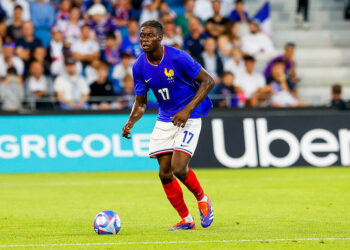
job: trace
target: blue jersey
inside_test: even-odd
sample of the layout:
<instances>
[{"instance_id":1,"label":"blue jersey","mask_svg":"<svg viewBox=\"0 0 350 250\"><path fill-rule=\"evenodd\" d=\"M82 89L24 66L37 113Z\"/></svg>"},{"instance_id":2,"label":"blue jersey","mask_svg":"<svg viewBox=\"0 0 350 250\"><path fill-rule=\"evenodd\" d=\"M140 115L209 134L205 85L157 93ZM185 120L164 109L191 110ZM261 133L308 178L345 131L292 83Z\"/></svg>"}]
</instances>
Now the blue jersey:
<instances>
[{"instance_id":1,"label":"blue jersey","mask_svg":"<svg viewBox=\"0 0 350 250\"><path fill-rule=\"evenodd\" d=\"M157 99L159 106L159 114L157 119L160 121L169 122L171 121L170 117L172 117L186 106L193 98L200 84L195 80L201 69L201 65L193 59L190 55L183 51L169 46L163 46L163 57L158 65L150 63L144 53L138 58L133 67L134 86L136 95L145 95L150 88ZM209 112L212 106L211 100L207 96L193 111L189 118L198 118L206 116Z\"/></svg>"}]
</instances>

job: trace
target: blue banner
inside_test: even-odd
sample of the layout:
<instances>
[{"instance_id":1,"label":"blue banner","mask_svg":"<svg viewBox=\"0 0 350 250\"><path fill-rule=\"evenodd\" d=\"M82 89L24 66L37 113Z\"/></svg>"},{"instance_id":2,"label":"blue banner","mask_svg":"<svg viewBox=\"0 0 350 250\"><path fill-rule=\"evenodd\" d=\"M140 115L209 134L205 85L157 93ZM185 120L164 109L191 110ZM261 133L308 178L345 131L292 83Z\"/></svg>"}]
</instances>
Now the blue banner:
<instances>
[{"instance_id":1,"label":"blue banner","mask_svg":"<svg viewBox=\"0 0 350 250\"><path fill-rule=\"evenodd\" d=\"M148 149L149 139L156 120L156 114L146 114L135 126L132 131L132 141L122 138L121 130L128 118L126 114L100 114L96 115L63 115L41 116L0 116L0 173L33 172L63 172L98 171L132 171L157 170L157 161L148 158Z\"/></svg>"}]
</instances>

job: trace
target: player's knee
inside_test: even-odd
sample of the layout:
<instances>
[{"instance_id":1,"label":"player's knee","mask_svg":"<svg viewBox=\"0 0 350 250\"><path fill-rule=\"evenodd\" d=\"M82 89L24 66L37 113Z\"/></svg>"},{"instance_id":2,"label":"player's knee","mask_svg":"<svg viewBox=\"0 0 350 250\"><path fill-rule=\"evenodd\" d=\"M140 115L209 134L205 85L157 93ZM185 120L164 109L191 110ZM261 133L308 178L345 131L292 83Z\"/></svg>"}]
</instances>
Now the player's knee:
<instances>
[{"instance_id":1,"label":"player's knee","mask_svg":"<svg viewBox=\"0 0 350 250\"><path fill-rule=\"evenodd\" d=\"M187 166L180 163L172 163L172 169L173 173L176 177L182 181L186 180L187 176Z\"/></svg>"},{"instance_id":2,"label":"player's knee","mask_svg":"<svg viewBox=\"0 0 350 250\"><path fill-rule=\"evenodd\" d=\"M173 174L174 173L170 172L159 171L159 177L161 181L163 184L167 184L171 182L173 179Z\"/></svg>"}]
</instances>

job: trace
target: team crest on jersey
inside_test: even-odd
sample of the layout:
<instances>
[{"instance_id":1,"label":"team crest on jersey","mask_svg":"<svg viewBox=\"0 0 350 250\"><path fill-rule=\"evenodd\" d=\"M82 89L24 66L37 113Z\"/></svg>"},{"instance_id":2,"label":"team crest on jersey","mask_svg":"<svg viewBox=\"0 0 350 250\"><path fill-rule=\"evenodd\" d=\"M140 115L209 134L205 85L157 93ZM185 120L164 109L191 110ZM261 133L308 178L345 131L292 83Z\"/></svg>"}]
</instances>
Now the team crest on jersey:
<instances>
[{"instance_id":1,"label":"team crest on jersey","mask_svg":"<svg viewBox=\"0 0 350 250\"><path fill-rule=\"evenodd\" d=\"M169 70L169 72L167 68L164 68L164 74L168 77L167 79L169 82L170 83L174 82L174 77L173 79L174 74L174 70L172 69Z\"/></svg>"}]
</instances>

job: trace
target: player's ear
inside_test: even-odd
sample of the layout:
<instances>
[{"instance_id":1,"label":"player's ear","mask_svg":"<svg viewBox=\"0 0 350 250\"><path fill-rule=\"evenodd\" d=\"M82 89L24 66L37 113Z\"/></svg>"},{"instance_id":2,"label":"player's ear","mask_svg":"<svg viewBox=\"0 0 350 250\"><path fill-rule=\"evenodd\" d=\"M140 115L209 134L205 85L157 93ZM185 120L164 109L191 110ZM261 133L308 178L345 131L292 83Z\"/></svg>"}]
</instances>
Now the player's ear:
<instances>
[{"instance_id":1,"label":"player's ear","mask_svg":"<svg viewBox=\"0 0 350 250\"><path fill-rule=\"evenodd\" d=\"M163 40L163 34L159 34L158 36L158 40L161 41Z\"/></svg>"}]
</instances>

